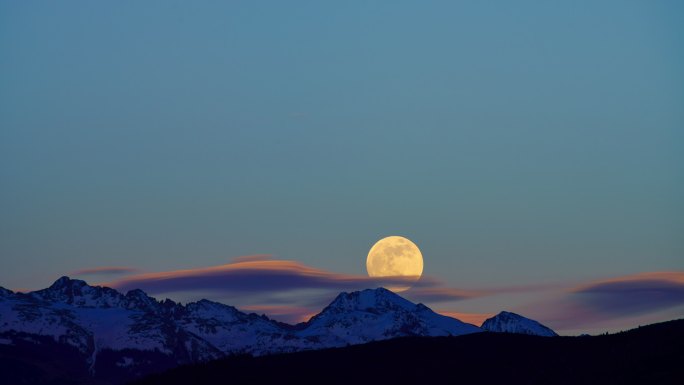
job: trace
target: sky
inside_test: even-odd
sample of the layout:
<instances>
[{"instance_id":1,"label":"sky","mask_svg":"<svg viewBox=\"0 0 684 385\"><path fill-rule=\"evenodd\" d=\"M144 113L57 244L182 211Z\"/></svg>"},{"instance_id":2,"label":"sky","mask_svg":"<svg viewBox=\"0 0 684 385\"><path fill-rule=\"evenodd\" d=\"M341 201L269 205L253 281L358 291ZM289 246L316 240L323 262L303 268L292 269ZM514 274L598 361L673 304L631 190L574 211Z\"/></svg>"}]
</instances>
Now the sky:
<instances>
[{"instance_id":1,"label":"sky","mask_svg":"<svg viewBox=\"0 0 684 385\"><path fill-rule=\"evenodd\" d=\"M41 289L64 274L121 288L137 285L160 297L188 300L206 297L294 322L320 310L337 292L372 286L365 269L366 255L374 242L388 235L406 236L419 246L425 260L422 283L402 295L440 311L474 320L505 310L521 311L565 333L611 331L684 316L684 4L677 1L620 1L563 2L381 1L88 2L0 1L0 285L14 290ZM167 286L153 287L157 273L167 278ZM206 275L219 278L200 285Z\"/></svg>"}]
</instances>

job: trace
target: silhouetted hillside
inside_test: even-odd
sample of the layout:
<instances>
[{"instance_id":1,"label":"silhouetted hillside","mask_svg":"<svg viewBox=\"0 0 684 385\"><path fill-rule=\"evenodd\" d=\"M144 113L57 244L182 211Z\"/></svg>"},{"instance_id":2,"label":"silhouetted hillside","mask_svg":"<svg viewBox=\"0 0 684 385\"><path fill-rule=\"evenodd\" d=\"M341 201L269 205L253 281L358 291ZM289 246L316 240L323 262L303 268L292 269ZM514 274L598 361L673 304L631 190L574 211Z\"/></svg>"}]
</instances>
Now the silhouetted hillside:
<instances>
[{"instance_id":1,"label":"silhouetted hillside","mask_svg":"<svg viewBox=\"0 0 684 385\"><path fill-rule=\"evenodd\" d=\"M618 334L592 337L557 337L553 338L499 333L483 333L454 337L434 337L402 338L342 348L258 357L234 357L205 364L180 367L139 381L137 385L170 384L245 384L280 383L307 384L357 384L361 383L408 384L447 383L478 384L681 384L684 377L684 319L647 326Z\"/></svg>"}]
</instances>

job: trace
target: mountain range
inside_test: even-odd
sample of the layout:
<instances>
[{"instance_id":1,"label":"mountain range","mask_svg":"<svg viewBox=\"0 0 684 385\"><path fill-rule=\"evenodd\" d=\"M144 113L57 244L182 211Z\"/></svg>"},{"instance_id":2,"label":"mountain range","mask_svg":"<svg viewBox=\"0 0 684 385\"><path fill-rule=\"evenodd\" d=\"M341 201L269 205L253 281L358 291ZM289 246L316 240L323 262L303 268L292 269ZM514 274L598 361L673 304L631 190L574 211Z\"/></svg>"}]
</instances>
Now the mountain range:
<instances>
[{"instance_id":1,"label":"mountain range","mask_svg":"<svg viewBox=\"0 0 684 385\"><path fill-rule=\"evenodd\" d=\"M423 304L415 304L384 288L370 289L349 293L341 293L324 309L305 323L289 325L272 320L263 315L248 314L225 304L204 300L183 305L170 300L159 301L136 289L123 294L108 287L91 286L83 281L62 277L48 288L27 293L16 293L0 287L0 355L11 357L17 364L11 369L22 381L42 370L48 370L47 376L80 376L83 383L93 380L117 383L184 364L205 362L229 356L243 355L256 356L339 347L402 337L458 336L486 331L554 336L554 332L537 322L513 313L503 312L485 322L481 328L434 312ZM56 357L48 355L38 363L32 362L51 351ZM44 368L56 359L53 372ZM64 357L69 357L69 366L62 363ZM69 369L71 374L60 372Z\"/></svg>"}]
</instances>

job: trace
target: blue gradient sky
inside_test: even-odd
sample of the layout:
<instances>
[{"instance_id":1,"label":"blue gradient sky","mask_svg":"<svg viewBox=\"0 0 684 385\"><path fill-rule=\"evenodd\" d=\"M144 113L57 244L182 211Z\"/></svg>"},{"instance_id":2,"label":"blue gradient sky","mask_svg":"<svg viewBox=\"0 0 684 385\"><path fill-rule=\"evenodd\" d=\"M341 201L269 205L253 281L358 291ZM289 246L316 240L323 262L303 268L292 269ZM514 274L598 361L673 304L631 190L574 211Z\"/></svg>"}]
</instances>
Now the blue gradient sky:
<instances>
[{"instance_id":1,"label":"blue gradient sky","mask_svg":"<svg viewBox=\"0 0 684 385\"><path fill-rule=\"evenodd\" d=\"M235 256L264 253L345 274L364 274L366 252L378 238L394 234L412 238L425 255L425 273L459 287L578 281L643 272L684 269L684 4L678 1L494 2L237 2L4 2L0 9L0 285L11 288L41 288L69 271L100 266L133 266L149 272L218 265Z\"/></svg>"}]
</instances>

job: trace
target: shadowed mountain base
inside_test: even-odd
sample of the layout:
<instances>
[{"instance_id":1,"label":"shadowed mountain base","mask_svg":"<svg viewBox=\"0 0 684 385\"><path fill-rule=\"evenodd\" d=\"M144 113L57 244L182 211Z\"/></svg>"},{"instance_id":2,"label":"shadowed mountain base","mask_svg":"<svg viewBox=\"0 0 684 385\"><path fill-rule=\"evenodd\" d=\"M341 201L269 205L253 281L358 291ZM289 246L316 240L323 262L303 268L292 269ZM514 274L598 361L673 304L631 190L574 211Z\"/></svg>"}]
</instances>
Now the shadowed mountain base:
<instances>
[{"instance_id":1,"label":"shadowed mountain base","mask_svg":"<svg viewBox=\"0 0 684 385\"><path fill-rule=\"evenodd\" d=\"M617 334L591 337L543 337L497 333L482 333L455 337L403 338L342 348L259 357L233 357L204 364L180 367L139 381L136 385L173 384L215 384L219 383L240 384L271 383L320 384L357 384L361 383L412 384L444 383L485 384L503 383L508 384L680 384L684 373L684 319L648 326Z\"/></svg>"}]
</instances>

